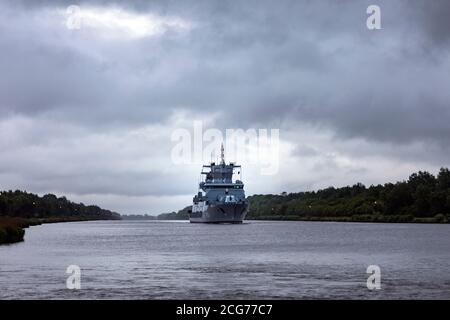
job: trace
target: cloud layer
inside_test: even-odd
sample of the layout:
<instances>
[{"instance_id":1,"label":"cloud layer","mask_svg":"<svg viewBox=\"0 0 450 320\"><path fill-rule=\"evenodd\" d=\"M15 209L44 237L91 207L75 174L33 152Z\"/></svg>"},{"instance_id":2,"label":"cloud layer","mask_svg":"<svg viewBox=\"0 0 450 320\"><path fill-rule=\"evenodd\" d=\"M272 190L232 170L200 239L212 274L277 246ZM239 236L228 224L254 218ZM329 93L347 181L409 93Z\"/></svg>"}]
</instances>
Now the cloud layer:
<instances>
[{"instance_id":1,"label":"cloud layer","mask_svg":"<svg viewBox=\"0 0 450 320\"><path fill-rule=\"evenodd\" d=\"M246 166L247 193L291 191L360 182L370 184L405 178L410 171L448 166L450 129L449 84L450 4L446 1L377 1L382 13L382 29L371 31L366 28L366 7L374 1L306 1L299 1L135 1L131 4L107 1L78 2L82 15L80 29L67 29L67 8L72 1L1 1L0 12L0 185L2 189L19 188L41 193L54 192L128 213L154 213L175 209L188 203L196 187L199 166L174 166L171 161L171 131L181 127L191 128L193 120L202 120L210 126L220 128L279 128L282 141L280 171L276 177L261 176L256 168Z\"/></svg>"}]
</instances>

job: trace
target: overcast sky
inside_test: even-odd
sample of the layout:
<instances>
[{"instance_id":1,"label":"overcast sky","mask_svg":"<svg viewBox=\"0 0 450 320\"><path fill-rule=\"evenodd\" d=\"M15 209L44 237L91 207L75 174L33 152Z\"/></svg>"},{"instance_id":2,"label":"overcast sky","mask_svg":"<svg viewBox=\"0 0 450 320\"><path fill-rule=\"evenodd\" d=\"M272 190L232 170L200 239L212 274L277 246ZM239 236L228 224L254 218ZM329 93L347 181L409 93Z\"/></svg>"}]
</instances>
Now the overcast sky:
<instances>
[{"instance_id":1,"label":"overcast sky","mask_svg":"<svg viewBox=\"0 0 450 320\"><path fill-rule=\"evenodd\" d=\"M450 166L450 89L450 1L419 1L362 1L223 1L133 1L132 5L124 1L10 1L0 0L0 189L21 189L40 194L53 193L89 204L93 203L122 213L155 214L179 209L189 204L197 190L200 164L175 165L171 159L172 133L181 127L192 131L194 120L203 121L205 128L280 129L279 172L275 175L262 175L257 165L242 162L247 194L293 192L362 182L367 185L406 179L413 171L426 170L436 173L440 166ZM381 7L381 30L368 30L366 9L371 3ZM68 28L68 5L78 5L81 10L81 28Z\"/></svg>"}]
</instances>

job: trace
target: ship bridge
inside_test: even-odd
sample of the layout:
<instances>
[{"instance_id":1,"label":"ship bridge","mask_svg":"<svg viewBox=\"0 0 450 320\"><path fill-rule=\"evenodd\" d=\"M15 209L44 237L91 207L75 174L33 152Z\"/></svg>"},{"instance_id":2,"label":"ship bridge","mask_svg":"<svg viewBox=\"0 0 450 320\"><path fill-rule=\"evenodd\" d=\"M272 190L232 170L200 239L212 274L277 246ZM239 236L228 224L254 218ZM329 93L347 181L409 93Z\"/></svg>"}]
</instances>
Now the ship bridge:
<instances>
[{"instance_id":1,"label":"ship bridge","mask_svg":"<svg viewBox=\"0 0 450 320\"><path fill-rule=\"evenodd\" d=\"M224 152L224 148L222 143L221 150L221 161L218 165L214 162L211 162L210 165L203 165L201 174L205 176L205 180L201 184L204 186L215 186L226 187L226 185L242 184L241 179L237 180L233 182L233 176L236 172L241 176L241 165L235 165L232 161L227 165L225 162Z\"/></svg>"},{"instance_id":2,"label":"ship bridge","mask_svg":"<svg viewBox=\"0 0 450 320\"><path fill-rule=\"evenodd\" d=\"M203 166L201 174L205 177L203 181L199 183L199 190L205 191L205 195L200 191L194 198L194 203L201 201L215 202L217 201L221 202L243 201L245 200L244 185L241 179L241 166L233 163L226 164L224 154L224 148L222 143L221 150L221 160L219 164L212 162L208 165ZM239 176L239 179L233 181L233 177L236 172Z\"/></svg>"}]
</instances>

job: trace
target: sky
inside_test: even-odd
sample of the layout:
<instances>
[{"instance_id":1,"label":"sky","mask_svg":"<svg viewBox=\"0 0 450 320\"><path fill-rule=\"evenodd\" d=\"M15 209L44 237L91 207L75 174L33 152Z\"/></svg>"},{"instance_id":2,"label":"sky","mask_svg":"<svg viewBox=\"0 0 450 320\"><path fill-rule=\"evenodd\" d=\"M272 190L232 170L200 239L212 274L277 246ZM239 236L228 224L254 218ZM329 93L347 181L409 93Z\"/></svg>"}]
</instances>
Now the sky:
<instances>
[{"instance_id":1,"label":"sky","mask_svg":"<svg viewBox=\"0 0 450 320\"><path fill-rule=\"evenodd\" d=\"M279 130L277 149L257 150L247 147L248 157L241 159L246 195L268 193L295 192L362 183L367 185L405 180L413 171L426 170L436 174L440 167L450 166L450 89L450 2L443 0L426 1L388 0L267 1L263 0L119 1L16 1L0 0L0 190L19 189L40 194L53 193L86 204L93 204L125 214L156 214L180 209L189 204L197 190L202 161L174 162L175 133L185 129L194 136L195 123L201 123L204 131L213 128L225 134L227 129L260 130ZM381 30L367 29L367 7L373 4L381 8ZM276 171L263 175L261 168L267 159L276 159Z\"/></svg>"}]
</instances>

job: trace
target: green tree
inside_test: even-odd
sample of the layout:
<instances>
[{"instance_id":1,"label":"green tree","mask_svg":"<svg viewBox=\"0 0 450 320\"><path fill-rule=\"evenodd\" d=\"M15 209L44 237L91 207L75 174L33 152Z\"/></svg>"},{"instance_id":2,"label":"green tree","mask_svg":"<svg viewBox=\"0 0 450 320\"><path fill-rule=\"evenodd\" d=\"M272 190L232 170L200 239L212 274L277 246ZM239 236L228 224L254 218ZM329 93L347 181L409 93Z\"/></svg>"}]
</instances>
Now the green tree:
<instances>
[{"instance_id":1,"label":"green tree","mask_svg":"<svg viewBox=\"0 0 450 320\"><path fill-rule=\"evenodd\" d=\"M426 185L419 185L416 190L414 194L414 207L415 215L418 216L430 216L431 193L431 188Z\"/></svg>"},{"instance_id":2,"label":"green tree","mask_svg":"<svg viewBox=\"0 0 450 320\"><path fill-rule=\"evenodd\" d=\"M441 168L437 177L438 184L438 188L441 190L446 190L450 189L450 170L447 168Z\"/></svg>"},{"instance_id":3,"label":"green tree","mask_svg":"<svg viewBox=\"0 0 450 320\"><path fill-rule=\"evenodd\" d=\"M403 183L397 183L393 188L387 195L385 206L385 210L387 214L400 214L403 208L412 204L413 201L410 188L407 183L401 182Z\"/></svg>"},{"instance_id":4,"label":"green tree","mask_svg":"<svg viewBox=\"0 0 450 320\"><path fill-rule=\"evenodd\" d=\"M421 185L426 186L430 188L434 188L436 184L436 179L433 175L428 172L424 171L419 171L418 173L414 173L410 176L408 180L408 185L413 189L411 190L415 190Z\"/></svg>"}]
</instances>

